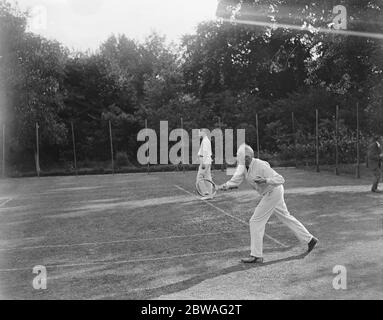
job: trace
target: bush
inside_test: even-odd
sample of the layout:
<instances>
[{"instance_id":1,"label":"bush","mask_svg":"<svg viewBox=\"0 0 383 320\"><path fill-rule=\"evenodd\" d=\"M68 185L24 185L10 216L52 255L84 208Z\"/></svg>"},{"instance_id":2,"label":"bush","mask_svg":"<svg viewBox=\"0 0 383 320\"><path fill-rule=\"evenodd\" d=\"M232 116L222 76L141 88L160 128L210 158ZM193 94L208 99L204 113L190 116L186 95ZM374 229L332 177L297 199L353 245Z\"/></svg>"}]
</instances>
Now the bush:
<instances>
[{"instance_id":1,"label":"bush","mask_svg":"<svg viewBox=\"0 0 383 320\"><path fill-rule=\"evenodd\" d=\"M297 144L295 145L291 143L282 143L278 146L279 150L278 157L281 160L295 159L298 161L315 161L316 153L316 147L315 136L312 134L303 134L302 132L298 132ZM335 135L335 130L329 121L323 121L319 129L319 160L321 164L331 164L335 163L335 148L336 144ZM356 132L347 128L341 122L340 124L338 140L339 163L355 163L357 154L356 147ZM368 138L362 134L360 136L360 156L361 162L365 157L368 144Z\"/></svg>"},{"instance_id":2,"label":"bush","mask_svg":"<svg viewBox=\"0 0 383 320\"><path fill-rule=\"evenodd\" d=\"M267 152L268 151L262 150L260 152L260 159L264 161L271 162L269 161L275 160L276 156L276 154ZM259 156L257 155L257 151L255 151L255 157Z\"/></svg>"},{"instance_id":3,"label":"bush","mask_svg":"<svg viewBox=\"0 0 383 320\"><path fill-rule=\"evenodd\" d=\"M116 157L116 166L120 168L122 167L131 166L131 164L129 160L129 158L126 152L117 152Z\"/></svg>"}]
</instances>

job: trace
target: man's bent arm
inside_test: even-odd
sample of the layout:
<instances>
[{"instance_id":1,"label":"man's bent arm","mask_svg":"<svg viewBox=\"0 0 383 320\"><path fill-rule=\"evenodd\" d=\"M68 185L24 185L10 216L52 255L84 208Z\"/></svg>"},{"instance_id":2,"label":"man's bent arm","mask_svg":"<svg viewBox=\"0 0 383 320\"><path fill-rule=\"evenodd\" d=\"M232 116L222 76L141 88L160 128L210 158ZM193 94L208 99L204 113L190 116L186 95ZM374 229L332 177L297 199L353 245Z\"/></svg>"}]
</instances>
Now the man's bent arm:
<instances>
[{"instance_id":1,"label":"man's bent arm","mask_svg":"<svg viewBox=\"0 0 383 320\"><path fill-rule=\"evenodd\" d=\"M285 183L285 179L279 174L274 171L271 167L265 165L262 169L263 175L263 176L266 180L266 183L270 185L275 185L273 186L281 185Z\"/></svg>"}]
</instances>

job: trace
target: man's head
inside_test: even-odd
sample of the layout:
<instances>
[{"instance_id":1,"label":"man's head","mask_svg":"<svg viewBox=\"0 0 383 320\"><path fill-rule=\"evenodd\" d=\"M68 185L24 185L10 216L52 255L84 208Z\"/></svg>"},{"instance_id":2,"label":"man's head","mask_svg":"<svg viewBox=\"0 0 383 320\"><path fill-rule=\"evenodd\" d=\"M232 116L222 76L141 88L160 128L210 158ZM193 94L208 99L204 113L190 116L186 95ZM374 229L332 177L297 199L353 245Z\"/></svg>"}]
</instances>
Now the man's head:
<instances>
[{"instance_id":1,"label":"man's head","mask_svg":"<svg viewBox=\"0 0 383 320\"><path fill-rule=\"evenodd\" d=\"M254 153L253 149L250 146L246 146L245 149L245 165L248 166L250 165L254 157Z\"/></svg>"},{"instance_id":2,"label":"man's head","mask_svg":"<svg viewBox=\"0 0 383 320\"><path fill-rule=\"evenodd\" d=\"M200 138L209 137L210 132L209 129L203 128L199 130L199 136Z\"/></svg>"},{"instance_id":3,"label":"man's head","mask_svg":"<svg viewBox=\"0 0 383 320\"><path fill-rule=\"evenodd\" d=\"M238 164L249 166L254 157L254 152L252 148L248 145L247 144L243 144L238 148L237 153L237 160Z\"/></svg>"}]
</instances>

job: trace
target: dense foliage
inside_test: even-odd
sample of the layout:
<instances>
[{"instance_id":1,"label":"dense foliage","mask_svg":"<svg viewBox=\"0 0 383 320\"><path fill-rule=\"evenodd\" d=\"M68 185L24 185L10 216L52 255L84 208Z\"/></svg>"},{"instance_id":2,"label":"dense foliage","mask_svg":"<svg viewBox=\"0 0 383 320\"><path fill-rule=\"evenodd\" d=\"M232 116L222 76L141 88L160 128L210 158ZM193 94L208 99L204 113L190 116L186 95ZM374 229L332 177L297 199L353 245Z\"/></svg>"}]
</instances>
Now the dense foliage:
<instances>
[{"instance_id":1,"label":"dense foliage","mask_svg":"<svg viewBox=\"0 0 383 320\"><path fill-rule=\"evenodd\" d=\"M144 42L138 42L123 35L108 38L95 53L79 53L70 51L59 43L25 31L27 14L10 5L6 0L0 0L0 118L6 124L7 140L7 160L15 166L32 165L35 152L35 123L39 124L42 161L46 166L56 163L72 163L72 141L71 122L74 127L79 161L103 161L109 158L109 119L112 123L114 148L120 166L136 162L137 132L143 128L147 118L149 128L158 129L160 120L169 120L169 129L180 127L181 116L186 130L203 127L246 128L248 142L255 146L256 114L259 116L260 147L264 152L275 153L282 158L312 158L315 151L315 109L320 109L320 146L324 161L333 162L335 108L337 104L341 111L340 143L341 161L355 161L356 117L356 105L359 104L363 146L367 143L367 137L373 133L383 133L383 39L340 35L281 28L271 28L268 24L279 23L331 28L333 5L344 4L348 11L348 29L383 34L382 1L354 0L350 1L268 0L223 0L218 2L217 15L223 19L201 23L194 34L185 35L180 45L168 44L163 36L153 32ZM292 123L292 111L295 116L297 147L293 146ZM265 26L244 25L240 22L248 20L266 22Z\"/></svg>"}]
</instances>

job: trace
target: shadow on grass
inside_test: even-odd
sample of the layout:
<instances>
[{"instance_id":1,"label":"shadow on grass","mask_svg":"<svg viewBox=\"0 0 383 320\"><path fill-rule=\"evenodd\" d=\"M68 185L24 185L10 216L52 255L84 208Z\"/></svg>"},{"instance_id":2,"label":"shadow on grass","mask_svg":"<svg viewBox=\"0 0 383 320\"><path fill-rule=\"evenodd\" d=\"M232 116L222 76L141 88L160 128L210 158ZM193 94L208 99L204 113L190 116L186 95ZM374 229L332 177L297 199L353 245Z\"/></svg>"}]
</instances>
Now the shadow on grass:
<instances>
[{"instance_id":1,"label":"shadow on grass","mask_svg":"<svg viewBox=\"0 0 383 320\"><path fill-rule=\"evenodd\" d=\"M129 294L128 297L124 297L124 299L154 299L160 296L174 293L185 290L194 286L208 279L211 279L219 276L226 275L231 273L236 272L247 270L254 268L263 268L272 265L284 262L287 262L295 260L299 260L304 258L309 254L306 252L301 254L270 261L266 262L262 264L244 264L239 261L238 264L232 266L224 269L217 270L213 272L207 272L189 279L172 284L157 288L143 290L134 294Z\"/></svg>"}]
</instances>

